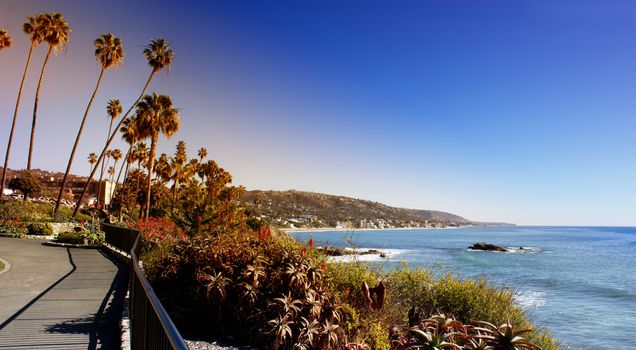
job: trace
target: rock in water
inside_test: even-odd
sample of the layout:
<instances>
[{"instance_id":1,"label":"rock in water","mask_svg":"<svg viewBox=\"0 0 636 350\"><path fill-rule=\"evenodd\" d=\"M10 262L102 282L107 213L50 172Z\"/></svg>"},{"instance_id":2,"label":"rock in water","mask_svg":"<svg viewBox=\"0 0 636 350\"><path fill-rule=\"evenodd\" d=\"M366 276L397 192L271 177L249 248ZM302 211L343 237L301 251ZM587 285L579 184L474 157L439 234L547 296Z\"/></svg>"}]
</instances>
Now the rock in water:
<instances>
[{"instance_id":1,"label":"rock in water","mask_svg":"<svg viewBox=\"0 0 636 350\"><path fill-rule=\"evenodd\" d=\"M480 242L474 244L467 249L489 251L508 252L508 249L507 249L503 247L488 243Z\"/></svg>"}]
</instances>

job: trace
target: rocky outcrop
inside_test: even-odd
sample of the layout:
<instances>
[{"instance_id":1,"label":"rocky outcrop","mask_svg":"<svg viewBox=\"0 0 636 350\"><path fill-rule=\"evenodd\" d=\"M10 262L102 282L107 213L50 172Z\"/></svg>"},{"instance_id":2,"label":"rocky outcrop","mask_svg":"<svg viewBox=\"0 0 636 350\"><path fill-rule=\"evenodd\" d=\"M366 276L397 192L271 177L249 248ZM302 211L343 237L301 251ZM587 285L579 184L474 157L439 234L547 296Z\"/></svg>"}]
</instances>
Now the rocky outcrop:
<instances>
[{"instance_id":1,"label":"rocky outcrop","mask_svg":"<svg viewBox=\"0 0 636 350\"><path fill-rule=\"evenodd\" d=\"M329 256L333 256L356 255L370 255L368 254L378 255L384 258L386 254L380 251L375 249L363 250L351 250L333 247L319 247L318 249L324 253Z\"/></svg>"},{"instance_id":2,"label":"rocky outcrop","mask_svg":"<svg viewBox=\"0 0 636 350\"><path fill-rule=\"evenodd\" d=\"M509 252L509 250L503 247L488 243L480 242L474 244L467 249L475 250L490 251L505 252Z\"/></svg>"}]
</instances>

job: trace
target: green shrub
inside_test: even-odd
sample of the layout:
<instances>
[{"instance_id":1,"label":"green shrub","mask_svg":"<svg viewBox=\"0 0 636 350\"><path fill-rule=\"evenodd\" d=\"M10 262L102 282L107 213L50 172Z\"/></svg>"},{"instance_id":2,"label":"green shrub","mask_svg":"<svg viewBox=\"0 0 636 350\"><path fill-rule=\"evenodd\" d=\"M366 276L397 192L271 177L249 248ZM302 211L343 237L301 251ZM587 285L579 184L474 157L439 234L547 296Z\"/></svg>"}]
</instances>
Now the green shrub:
<instances>
[{"instance_id":1,"label":"green shrub","mask_svg":"<svg viewBox=\"0 0 636 350\"><path fill-rule=\"evenodd\" d=\"M81 233L75 232L62 232L58 234L56 241L61 243L76 244L83 244L83 237Z\"/></svg>"},{"instance_id":2,"label":"green shrub","mask_svg":"<svg viewBox=\"0 0 636 350\"><path fill-rule=\"evenodd\" d=\"M32 222L34 223L29 223L27 226L27 230L29 235L33 235L48 236L53 235L53 228L51 224L50 223L38 222Z\"/></svg>"},{"instance_id":3,"label":"green shrub","mask_svg":"<svg viewBox=\"0 0 636 350\"><path fill-rule=\"evenodd\" d=\"M75 219L72 218L72 209L67 206L61 206L55 218L54 219L51 215L54 209L54 204L19 200L13 199L9 199L4 201L0 201L0 218L9 219L19 219L26 222L55 222L90 221L92 217L85 214L79 213Z\"/></svg>"},{"instance_id":4,"label":"green shrub","mask_svg":"<svg viewBox=\"0 0 636 350\"><path fill-rule=\"evenodd\" d=\"M52 211L51 205L47 203L38 203L12 199L0 202L0 217L7 219L18 219L25 222L42 221L50 221L50 214Z\"/></svg>"},{"instance_id":5,"label":"green shrub","mask_svg":"<svg viewBox=\"0 0 636 350\"><path fill-rule=\"evenodd\" d=\"M20 237L27 234L26 224L19 219L9 219L0 221L0 235L8 237Z\"/></svg>"},{"instance_id":6,"label":"green shrub","mask_svg":"<svg viewBox=\"0 0 636 350\"><path fill-rule=\"evenodd\" d=\"M410 268L405 264L390 271L384 271L379 267L360 262L330 264L327 274L332 290L345 294L344 300L348 306L343 308L344 320L342 326L349 340L358 343L366 344L373 349L385 349L390 347L388 332L392 327L408 324L408 313L415 306L426 317L436 314L453 315L460 322L486 321L497 325L508 323L521 328L534 328L535 331L524 336L545 350L558 349L557 345L547 331L534 327L524 314L523 310L514 304L513 291L494 286L484 280L463 279L449 272L438 273L424 268ZM362 283L365 282L369 285L375 285L382 280L386 287L386 294L385 307L377 312L369 308L362 292Z\"/></svg>"},{"instance_id":7,"label":"green shrub","mask_svg":"<svg viewBox=\"0 0 636 350\"><path fill-rule=\"evenodd\" d=\"M100 245L104 243L105 241L105 232L100 230L91 230L86 233L86 234L82 235L88 245Z\"/></svg>"}]
</instances>

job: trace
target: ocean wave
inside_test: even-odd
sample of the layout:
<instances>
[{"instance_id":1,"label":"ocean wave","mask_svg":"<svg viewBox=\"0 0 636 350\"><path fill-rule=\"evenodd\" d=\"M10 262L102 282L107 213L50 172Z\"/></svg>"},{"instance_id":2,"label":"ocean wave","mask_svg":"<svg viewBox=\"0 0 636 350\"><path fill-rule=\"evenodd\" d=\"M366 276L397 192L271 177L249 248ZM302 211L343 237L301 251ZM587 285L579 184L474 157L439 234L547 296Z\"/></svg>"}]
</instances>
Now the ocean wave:
<instances>
[{"instance_id":1,"label":"ocean wave","mask_svg":"<svg viewBox=\"0 0 636 350\"><path fill-rule=\"evenodd\" d=\"M504 253L521 254L536 253L544 251L542 249L538 247L524 246L513 246L511 247L505 247L506 251L485 250L483 249L474 249L470 248L466 249L467 251L474 252L481 252L485 251L495 253Z\"/></svg>"},{"instance_id":2,"label":"ocean wave","mask_svg":"<svg viewBox=\"0 0 636 350\"><path fill-rule=\"evenodd\" d=\"M530 253L535 253L540 252L543 250L542 249L538 247L525 246L521 246L519 247L506 247L507 250L508 248L509 253L525 254Z\"/></svg>"},{"instance_id":3,"label":"ocean wave","mask_svg":"<svg viewBox=\"0 0 636 350\"><path fill-rule=\"evenodd\" d=\"M329 259L334 262L352 262L356 261L377 262L389 261L400 255L410 251L406 249L389 249L367 248L345 248L345 250L363 252L370 250L377 250L382 254L356 254L337 256L333 256Z\"/></svg>"},{"instance_id":4,"label":"ocean wave","mask_svg":"<svg viewBox=\"0 0 636 350\"><path fill-rule=\"evenodd\" d=\"M545 298L545 292L539 291L518 291L514 296L515 302L521 307L525 309L531 309L540 307L544 305L546 301Z\"/></svg>"}]
</instances>

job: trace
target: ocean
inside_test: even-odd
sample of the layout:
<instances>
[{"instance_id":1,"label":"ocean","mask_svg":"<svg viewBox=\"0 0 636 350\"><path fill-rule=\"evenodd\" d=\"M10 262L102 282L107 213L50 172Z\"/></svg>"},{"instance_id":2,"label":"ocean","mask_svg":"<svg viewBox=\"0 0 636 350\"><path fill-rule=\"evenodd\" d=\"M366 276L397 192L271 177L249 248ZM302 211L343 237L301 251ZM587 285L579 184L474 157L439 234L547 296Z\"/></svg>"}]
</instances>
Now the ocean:
<instances>
[{"instance_id":1,"label":"ocean","mask_svg":"<svg viewBox=\"0 0 636 350\"><path fill-rule=\"evenodd\" d=\"M386 259L375 255L362 255L357 258L382 265L388 268L406 262L411 266L423 266L440 269L449 269L465 278L483 276L497 285L517 290L517 303L527 310L527 314L536 324L548 328L559 342L570 349L636 349L636 232L636 228L616 227L535 227L503 226L499 227L473 227L445 229L382 230L354 231L314 231L289 233L297 240L306 241L312 236L316 244L346 248L352 244L358 249L377 249L388 254ZM515 253L471 251L466 248L477 242L485 242L516 249Z\"/></svg>"}]
</instances>

